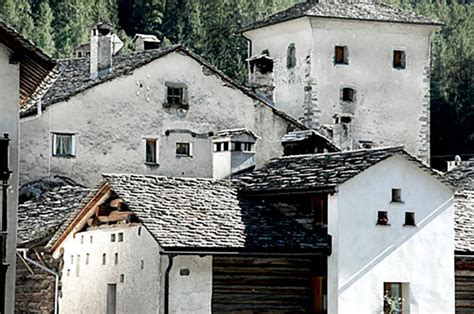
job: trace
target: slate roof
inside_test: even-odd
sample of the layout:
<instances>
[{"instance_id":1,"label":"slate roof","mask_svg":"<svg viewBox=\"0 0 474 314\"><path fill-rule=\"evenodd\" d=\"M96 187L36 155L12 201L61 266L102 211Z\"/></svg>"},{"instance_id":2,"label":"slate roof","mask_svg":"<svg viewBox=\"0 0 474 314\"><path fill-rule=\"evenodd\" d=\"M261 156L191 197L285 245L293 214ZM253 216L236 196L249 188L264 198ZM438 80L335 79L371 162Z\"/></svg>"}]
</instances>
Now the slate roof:
<instances>
[{"instance_id":1,"label":"slate roof","mask_svg":"<svg viewBox=\"0 0 474 314\"><path fill-rule=\"evenodd\" d=\"M296 222L286 217L283 213L239 196L237 189L229 181L219 181L208 179L174 178L145 175L104 175L104 181L123 200L160 244L163 248L186 249L213 248L218 249L253 250L286 250L290 251L299 250L329 250L329 241L327 237L317 236Z\"/></svg>"},{"instance_id":2,"label":"slate roof","mask_svg":"<svg viewBox=\"0 0 474 314\"><path fill-rule=\"evenodd\" d=\"M454 202L455 210L455 248L456 252L470 253L474 253L474 191L464 191L455 194Z\"/></svg>"},{"instance_id":3,"label":"slate roof","mask_svg":"<svg viewBox=\"0 0 474 314\"><path fill-rule=\"evenodd\" d=\"M381 161L400 153L409 159L416 162L418 166L449 186L453 184L443 176L403 150L403 146L396 147L365 149L342 152L331 153L287 156L271 160L266 166L251 173L240 177L238 183L242 189L248 192L297 191L303 191L323 189L332 189Z\"/></svg>"},{"instance_id":4,"label":"slate roof","mask_svg":"<svg viewBox=\"0 0 474 314\"><path fill-rule=\"evenodd\" d=\"M334 1L320 1L323 3L315 3L305 2L299 3L283 11L279 12L264 19L256 22L242 29L241 32L259 28L303 17L311 17L330 18L356 20L363 20L385 22L408 23L420 24L441 25L441 23L430 18L419 15L415 13L390 6L386 4L374 2L342 1L332 2Z\"/></svg>"},{"instance_id":5,"label":"slate roof","mask_svg":"<svg viewBox=\"0 0 474 314\"><path fill-rule=\"evenodd\" d=\"M316 138L322 142L326 146L328 150L336 152L341 150L329 140L329 139L318 132L314 130L296 130L298 131L293 131L286 134L282 137L281 142L284 143L296 143L311 139L312 138Z\"/></svg>"},{"instance_id":6,"label":"slate roof","mask_svg":"<svg viewBox=\"0 0 474 314\"><path fill-rule=\"evenodd\" d=\"M67 217L73 212L90 190L79 186L63 186L56 187L44 193L37 199L31 200L19 205L18 210L18 221L17 244L20 247L29 246L35 243L47 242L50 238L59 228L64 222Z\"/></svg>"},{"instance_id":7,"label":"slate roof","mask_svg":"<svg viewBox=\"0 0 474 314\"><path fill-rule=\"evenodd\" d=\"M474 191L474 160L473 159L466 161L462 162L461 164L450 171L445 173L445 177L455 183L460 189Z\"/></svg>"},{"instance_id":8,"label":"slate roof","mask_svg":"<svg viewBox=\"0 0 474 314\"><path fill-rule=\"evenodd\" d=\"M249 129L243 128L240 128L236 129L230 129L218 131L214 138L221 138L237 136L244 134L254 137L256 139L258 139L258 137L254 132Z\"/></svg>"}]
</instances>

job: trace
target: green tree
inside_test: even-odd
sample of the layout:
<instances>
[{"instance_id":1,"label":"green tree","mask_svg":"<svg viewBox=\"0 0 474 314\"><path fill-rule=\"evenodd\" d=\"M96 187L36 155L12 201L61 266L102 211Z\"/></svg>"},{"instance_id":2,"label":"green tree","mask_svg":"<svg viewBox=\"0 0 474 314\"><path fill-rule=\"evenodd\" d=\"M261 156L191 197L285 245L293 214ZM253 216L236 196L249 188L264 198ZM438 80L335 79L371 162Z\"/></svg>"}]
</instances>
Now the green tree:
<instances>
[{"instance_id":1,"label":"green tree","mask_svg":"<svg viewBox=\"0 0 474 314\"><path fill-rule=\"evenodd\" d=\"M53 20L53 14L51 9L47 1L43 1L40 5L35 29L33 41L49 55L53 55L55 52L55 44L53 38L53 30L52 26Z\"/></svg>"}]
</instances>

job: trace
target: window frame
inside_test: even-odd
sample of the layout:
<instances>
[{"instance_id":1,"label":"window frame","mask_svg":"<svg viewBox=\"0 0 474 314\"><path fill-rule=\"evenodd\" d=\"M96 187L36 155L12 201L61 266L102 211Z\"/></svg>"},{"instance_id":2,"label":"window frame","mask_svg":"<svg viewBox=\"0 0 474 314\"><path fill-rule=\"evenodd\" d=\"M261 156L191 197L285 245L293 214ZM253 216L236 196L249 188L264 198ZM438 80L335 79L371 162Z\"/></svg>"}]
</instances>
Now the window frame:
<instances>
[{"instance_id":1,"label":"window frame","mask_svg":"<svg viewBox=\"0 0 474 314\"><path fill-rule=\"evenodd\" d=\"M287 49L287 60L286 65L287 69L291 69L296 67L297 60L296 57L296 47L294 43L290 43Z\"/></svg>"},{"instance_id":2,"label":"window frame","mask_svg":"<svg viewBox=\"0 0 474 314\"><path fill-rule=\"evenodd\" d=\"M75 158L76 156L76 133L54 132L52 132L52 156L54 157L71 158ZM70 138L69 148L70 152L68 153L58 153L57 144L58 146L58 140L61 138L66 138L66 137Z\"/></svg>"},{"instance_id":3,"label":"window frame","mask_svg":"<svg viewBox=\"0 0 474 314\"><path fill-rule=\"evenodd\" d=\"M347 46L339 45L335 45L334 48L334 65L349 65L349 50ZM342 54L341 56L339 52L340 50Z\"/></svg>"},{"instance_id":4,"label":"window frame","mask_svg":"<svg viewBox=\"0 0 474 314\"><path fill-rule=\"evenodd\" d=\"M145 141L145 164L147 165L154 166L159 164L159 139L155 137L148 137L144 139ZM151 149L153 159L151 160L148 159L149 155L148 153L149 147L149 143L153 143L153 147Z\"/></svg>"},{"instance_id":5,"label":"window frame","mask_svg":"<svg viewBox=\"0 0 474 314\"><path fill-rule=\"evenodd\" d=\"M392 60L392 67L397 70L402 70L406 69L406 54L405 50L403 50L395 49L394 51L393 49ZM398 52L400 54L399 58L397 61L397 56Z\"/></svg>"},{"instance_id":6,"label":"window frame","mask_svg":"<svg viewBox=\"0 0 474 314\"><path fill-rule=\"evenodd\" d=\"M192 143L190 142L176 142L176 149L175 151L176 157L181 158L190 158L193 156L192 153ZM187 154L182 153L178 153L178 145L187 145L188 147L187 152L188 150Z\"/></svg>"},{"instance_id":7,"label":"window frame","mask_svg":"<svg viewBox=\"0 0 474 314\"><path fill-rule=\"evenodd\" d=\"M165 92L164 107L169 108L174 106L177 107L186 109L189 107L188 100L188 90L187 85L186 83L178 82L171 82L167 81L166 83L165 81ZM170 91L174 91L172 90L180 90L180 93L175 95L176 94L170 95ZM181 99L178 101L171 101L170 103L170 97L172 97L172 99Z\"/></svg>"}]
</instances>

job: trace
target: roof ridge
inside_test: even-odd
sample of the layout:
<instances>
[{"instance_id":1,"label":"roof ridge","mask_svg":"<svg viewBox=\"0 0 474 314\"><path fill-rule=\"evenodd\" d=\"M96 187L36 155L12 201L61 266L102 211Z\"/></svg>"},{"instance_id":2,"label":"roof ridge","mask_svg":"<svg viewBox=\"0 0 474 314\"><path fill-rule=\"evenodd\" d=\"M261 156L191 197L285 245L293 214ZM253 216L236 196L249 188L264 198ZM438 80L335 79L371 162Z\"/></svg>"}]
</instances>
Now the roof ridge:
<instances>
[{"instance_id":1,"label":"roof ridge","mask_svg":"<svg viewBox=\"0 0 474 314\"><path fill-rule=\"evenodd\" d=\"M271 160L286 159L297 158L312 157L310 156L318 157L323 156L340 155L356 153L361 152L384 151L386 151L393 150L397 152L400 151L404 151L404 145L401 145L397 146L389 146L370 148L363 148L354 150L344 151L335 152L321 153L306 154L298 155L294 155L284 156L277 158Z\"/></svg>"},{"instance_id":2,"label":"roof ridge","mask_svg":"<svg viewBox=\"0 0 474 314\"><path fill-rule=\"evenodd\" d=\"M160 175L146 174L124 173L103 173L102 176L103 179L107 180L107 177L131 177L135 176L136 177L140 177L160 179L174 180L185 181L195 181L221 183L231 183L231 181L227 180L209 178L199 177L180 177Z\"/></svg>"}]
</instances>

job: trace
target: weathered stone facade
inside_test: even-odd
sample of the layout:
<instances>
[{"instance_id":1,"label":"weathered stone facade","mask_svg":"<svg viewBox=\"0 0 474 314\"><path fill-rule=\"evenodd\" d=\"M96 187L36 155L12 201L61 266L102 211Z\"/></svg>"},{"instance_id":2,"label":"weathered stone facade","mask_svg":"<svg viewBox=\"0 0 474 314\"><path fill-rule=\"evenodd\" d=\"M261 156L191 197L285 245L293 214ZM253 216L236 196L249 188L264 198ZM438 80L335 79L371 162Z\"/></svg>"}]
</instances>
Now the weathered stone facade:
<instances>
[{"instance_id":1,"label":"weathered stone facade","mask_svg":"<svg viewBox=\"0 0 474 314\"><path fill-rule=\"evenodd\" d=\"M55 285L55 277L35 266L23 260L21 257L17 256L16 267L15 309L15 313L54 313ZM46 250L40 253L45 263L45 266L56 271L60 269L61 260L54 259ZM29 257L36 260L35 254L33 254Z\"/></svg>"}]
</instances>

